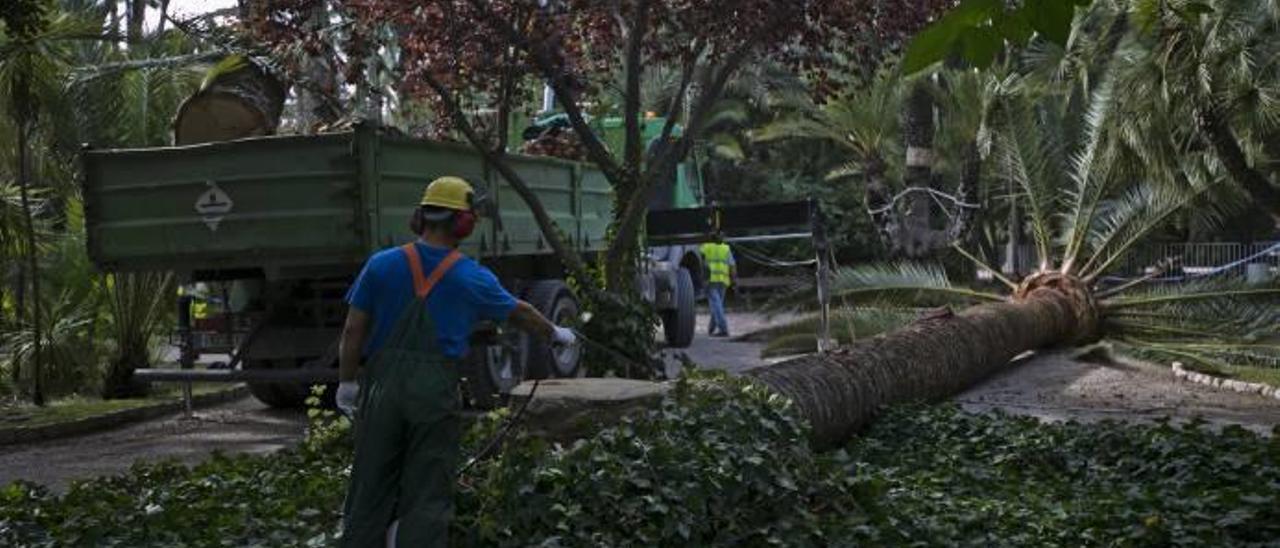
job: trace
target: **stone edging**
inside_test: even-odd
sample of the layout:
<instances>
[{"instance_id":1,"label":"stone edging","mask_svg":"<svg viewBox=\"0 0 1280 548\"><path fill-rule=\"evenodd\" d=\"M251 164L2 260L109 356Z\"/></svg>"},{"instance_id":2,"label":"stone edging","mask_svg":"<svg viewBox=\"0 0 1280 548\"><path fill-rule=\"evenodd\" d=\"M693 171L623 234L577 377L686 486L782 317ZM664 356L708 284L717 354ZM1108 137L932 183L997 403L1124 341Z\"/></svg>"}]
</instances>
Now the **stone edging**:
<instances>
[{"instance_id":1,"label":"stone edging","mask_svg":"<svg viewBox=\"0 0 1280 548\"><path fill-rule=\"evenodd\" d=\"M1280 388L1261 383L1255 383L1223 378L1199 372L1187 370L1181 362L1173 362L1172 369L1175 377L1182 380L1242 393L1257 394L1269 398L1280 399Z\"/></svg>"},{"instance_id":2,"label":"stone edging","mask_svg":"<svg viewBox=\"0 0 1280 548\"><path fill-rule=\"evenodd\" d=\"M108 429L165 415L182 411L185 407L180 398L176 401L164 402L97 415L74 420L31 427L19 427L0 428L0 446L69 437ZM241 385L231 388L193 396L192 401L193 407L198 408L239 399L249 394L247 386Z\"/></svg>"}]
</instances>

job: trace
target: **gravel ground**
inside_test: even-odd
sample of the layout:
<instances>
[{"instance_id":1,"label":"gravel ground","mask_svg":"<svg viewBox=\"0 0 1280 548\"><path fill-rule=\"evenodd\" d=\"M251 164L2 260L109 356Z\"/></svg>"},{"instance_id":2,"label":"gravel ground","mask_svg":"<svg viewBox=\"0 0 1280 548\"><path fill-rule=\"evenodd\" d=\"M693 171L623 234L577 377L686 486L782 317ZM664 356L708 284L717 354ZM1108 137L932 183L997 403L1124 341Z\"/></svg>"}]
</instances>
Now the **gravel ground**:
<instances>
[{"instance_id":1,"label":"gravel ground","mask_svg":"<svg viewBox=\"0 0 1280 548\"><path fill-rule=\"evenodd\" d=\"M233 453L266 453L294 444L302 438L307 421L304 412L273 410L249 396L243 399L196 411L194 419L186 419L177 414L108 431L78 437L14 446L0 447L0 486L20 479L44 484L56 491L64 491L71 480L124 472L136 461L157 461L171 458L190 465L201 461L214 451Z\"/></svg>"},{"instance_id":2,"label":"gravel ground","mask_svg":"<svg viewBox=\"0 0 1280 548\"><path fill-rule=\"evenodd\" d=\"M1165 418L1177 423L1199 417L1215 426L1234 424L1268 435L1280 424L1280 401L1251 394L1242 394L1177 380L1169 367L1125 359L1111 361L1092 359L1075 360L1067 353L1044 353L1013 363L1011 367L958 396L956 400L966 410L977 412L995 409L1054 421L1071 420L1086 422L1111 419L1135 422L1151 422Z\"/></svg>"},{"instance_id":3,"label":"gravel ground","mask_svg":"<svg viewBox=\"0 0 1280 548\"><path fill-rule=\"evenodd\" d=\"M692 346L685 349L670 349L663 352L663 356L666 363L668 376L673 377L679 372L681 361L679 357L681 353L700 366L712 369L722 369L733 373L737 373L781 360L776 358L766 359L761 358L761 350L765 347L761 343L738 341L732 338L708 337L706 330L709 323L709 316L704 311L697 316L695 336ZM747 334L789 320L786 316L772 317L750 312L728 312L727 319L731 334L735 336Z\"/></svg>"}]
</instances>

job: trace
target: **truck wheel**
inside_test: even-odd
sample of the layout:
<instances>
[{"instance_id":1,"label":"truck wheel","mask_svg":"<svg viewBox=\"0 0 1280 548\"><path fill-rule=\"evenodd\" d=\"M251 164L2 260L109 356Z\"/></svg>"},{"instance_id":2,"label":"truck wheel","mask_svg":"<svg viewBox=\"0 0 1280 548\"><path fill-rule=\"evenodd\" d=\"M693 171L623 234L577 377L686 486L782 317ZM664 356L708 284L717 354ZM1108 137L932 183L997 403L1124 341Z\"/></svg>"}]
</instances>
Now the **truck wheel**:
<instances>
[{"instance_id":1,"label":"truck wheel","mask_svg":"<svg viewBox=\"0 0 1280 548\"><path fill-rule=\"evenodd\" d=\"M556 348L548 342L530 337L526 372L528 378L535 379L576 377L586 373L580 366L580 347ZM562 280L539 280L532 283L525 293L525 299L556 325L570 325L579 314L580 306L568 288Z\"/></svg>"},{"instance_id":2,"label":"truck wheel","mask_svg":"<svg viewBox=\"0 0 1280 548\"><path fill-rule=\"evenodd\" d=\"M274 408L301 408L305 405L305 401L309 395L309 385L294 383L248 383L249 390L254 397L263 403ZM279 364L266 360L249 360L243 363L246 369L273 369Z\"/></svg>"},{"instance_id":3,"label":"truck wheel","mask_svg":"<svg viewBox=\"0 0 1280 548\"><path fill-rule=\"evenodd\" d=\"M694 337L696 317L695 310L696 291L691 274L688 269L682 267L677 270L675 277L674 298L675 310L664 310L661 314L665 336L668 346L675 348L686 348L691 345Z\"/></svg>"},{"instance_id":4,"label":"truck wheel","mask_svg":"<svg viewBox=\"0 0 1280 548\"><path fill-rule=\"evenodd\" d=\"M491 344L476 344L472 346L466 369L467 382L466 388L472 404L475 408L488 410L498 407L508 393L525 378L525 365L528 354L529 336L523 332L515 331L503 335L503 340L496 340Z\"/></svg>"}]
</instances>

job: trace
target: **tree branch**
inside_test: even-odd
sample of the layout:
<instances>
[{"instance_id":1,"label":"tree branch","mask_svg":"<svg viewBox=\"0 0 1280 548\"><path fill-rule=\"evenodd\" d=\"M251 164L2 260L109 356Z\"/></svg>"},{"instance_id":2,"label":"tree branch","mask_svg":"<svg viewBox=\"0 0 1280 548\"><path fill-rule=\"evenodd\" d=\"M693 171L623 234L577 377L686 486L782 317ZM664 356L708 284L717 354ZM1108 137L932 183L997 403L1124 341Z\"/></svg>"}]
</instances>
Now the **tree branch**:
<instances>
[{"instance_id":1,"label":"tree branch","mask_svg":"<svg viewBox=\"0 0 1280 548\"><path fill-rule=\"evenodd\" d=\"M697 61L701 56L705 46L699 46L692 49L683 61L682 66L681 78L676 93L672 98L666 113L666 120L658 142L663 146L668 142L674 130L679 111L683 108L686 94L696 69Z\"/></svg>"},{"instance_id":2,"label":"tree branch","mask_svg":"<svg viewBox=\"0 0 1280 548\"><path fill-rule=\"evenodd\" d=\"M615 241L627 242L636 237L643 220L641 213L648 205L644 198L678 160L686 155L700 135L711 112L731 77L743 64L765 36L774 30L775 25L780 24L783 9L773 11L771 24L764 25L726 57L718 69L709 70L703 81L709 83L703 87L687 122L682 137L672 145L665 139L658 143L657 153L645 170L640 182L627 199L615 236ZM664 128L664 136L668 138L673 127L669 119L668 127ZM610 262L619 259L611 247L608 258ZM615 247L620 250L626 250L626 245Z\"/></svg>"},{"instance_id":3,"label":"tree branch","mask_svg":"<svg viewBox=\"0 0 1280 548\"><path fill-rule=\"evenodd\" d=\"M961 178L956 193L957 198L964 204L977 204L979 198L978 193L982 159L976 139L968 142L965 147ZM957 208L956 214L949 222L947 229L947 238L949 242L955 244L966 238L971 229L977 212L977 208L961 206Z\"/></svg>"},{"instance_id":4,"label":"tree branch","mask_svg":"<svg viewBox=\"0 0 1280 548\"><path fill-rule=\"evenodd\" d=\"M562 239L558 226L548 213L538 197L506 161L505 156L497 154L483 139L468 120L464 111L447 88L427 71L422 72L423 79L439 98L447 113L454 124L485 160L497 170L529 207L535 221L552 249L564 264L569 274L580 280L591 279L581 259Z\"/></svg>"},{"instance_id":5,"label":"tree branch","mask_svg":"<svg viewBox=\"0 0 1280 548\"><path fill-rule=\"evenodd\" d=\"M170 57L139 59L79 67L73 70L73 74L77 74L76 81L83 82L106 76L136 70L155 68L163 68L186 65L216 60L225 57L225 53L219 51L181 55Z\"/></svg>"},{"instance_id":6,"label":"tree branch","mask_svg":"<svg viewBox=\"0 0 1280 548\"><path fill-rule=\"evenodd\" d=\"M534 65L543 76L556 95L557 102L561 105L570 121L571 125L585 146L588 158L598 166L609 181L616 187L627 178L626 172L621 168L607 148L587 123L583 114L577 103L577 98L566 78L564 67L556 62L548 51L543 47L536 47L515 29L504 25L502 19L489 8L489 3L484 0L471 0L471 4L481 15L490 28L503 34L512 45L528 54Z\"/></svg>"},{"instance_id":7,"label":"tree branch","mask_svg":"<svg viewBox=\"0 0 1280 548\"><path fill-rule=\"evenodd\" d=\"M625 48L625 62L624 121L626 135L624 157L624 168L631 173L640 173L642 169L643 153L643 138L640 125L641 95L641 81L644 69L642 61L643 40L647 37L650 12L649 8L650 0L638 0L632 18L633 24L627 31L627 42Z\"/></svg>"}]
</instances>

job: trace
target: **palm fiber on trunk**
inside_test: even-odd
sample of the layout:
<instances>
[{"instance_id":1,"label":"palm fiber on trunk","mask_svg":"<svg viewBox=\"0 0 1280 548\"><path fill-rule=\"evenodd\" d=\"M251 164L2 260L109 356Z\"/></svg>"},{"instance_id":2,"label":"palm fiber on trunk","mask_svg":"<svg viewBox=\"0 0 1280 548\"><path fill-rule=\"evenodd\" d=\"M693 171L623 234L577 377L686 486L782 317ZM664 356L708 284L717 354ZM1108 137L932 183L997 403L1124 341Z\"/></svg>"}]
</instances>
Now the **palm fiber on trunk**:
<instances>
[{"instance_id":1,"label":"palm fiber on trunk","mask_svg":"<svg viewBox=\"0 0 1280 548\"><path fill-rule=\"evenodd\" d=\"M792 400L811 426L813 441L822 447L841 443L863 426L885 405L920 400L936 400L958 393L1003 368L1022 352L1075 341L1084 328L1071 297L1055 289L1041 288L1014 302L986 304L972 307L953 315L947 309L898 330L862 341L828 354L810 355L750 371L747 376L759 381Z\"/></svg>"}]
</instances>

